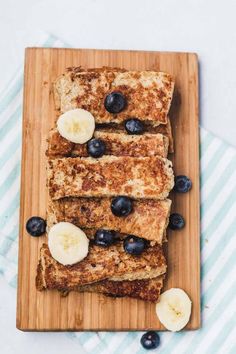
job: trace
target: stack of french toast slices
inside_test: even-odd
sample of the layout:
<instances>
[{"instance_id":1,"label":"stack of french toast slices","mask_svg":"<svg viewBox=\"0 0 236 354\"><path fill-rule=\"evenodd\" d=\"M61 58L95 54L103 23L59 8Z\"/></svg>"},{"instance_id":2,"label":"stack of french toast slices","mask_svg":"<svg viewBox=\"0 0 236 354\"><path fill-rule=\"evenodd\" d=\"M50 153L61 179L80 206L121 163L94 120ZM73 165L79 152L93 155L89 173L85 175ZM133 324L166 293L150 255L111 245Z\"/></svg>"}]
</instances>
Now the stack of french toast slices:
<instances>
[{"instance_id":1,"label":"stack of french toast slices","mask_svg":"<svg viewBox=\"0 0 236 354\"><path fill-rule=\"evenodd\" d=\"M50 131L47 153L48 166L47 175L48 200L47 215L47 232L59 222L69 222L82 229L89 239L89 251L87 256L79 262L72 265L63 265L53 258L47 243L42 246L37 270L36 285L38 290L58 290L64 293L72 291L87 292L94 292L116 297L127 296L154 302L158 301L167 269L167 265L163 250L163 243L167 241L166 233L171 207L171 201L168 196L174 184L172 164L167 158L168 153L174 152L170 121L168 116L174 89L174 80L169 74L156 71L132 71L116 68L85 69L77 67L67 69L66 73L56 79L53 87L57 116L74 109L82 109L91 113L95 120L95 129L93 138L102 140L106 148L102 157L96 158L90 156L87 144L74 143L61 136L56 126ZM126 104L120 113L110 113L104 104L105 97L114 92L120 92L125 98ZM132 211L126 216L117 216L112 212L111 205L113 199L121 196L129 198L132 202ZM127 253L123 241L132 235L145 240L145 249L138 255ZM98 230L113 230L116 241L107 247L102 247L93 240ZM144 128L142 134L125 130L125 123L131 118L138 119Z\"/></svg>"}]
</instances>

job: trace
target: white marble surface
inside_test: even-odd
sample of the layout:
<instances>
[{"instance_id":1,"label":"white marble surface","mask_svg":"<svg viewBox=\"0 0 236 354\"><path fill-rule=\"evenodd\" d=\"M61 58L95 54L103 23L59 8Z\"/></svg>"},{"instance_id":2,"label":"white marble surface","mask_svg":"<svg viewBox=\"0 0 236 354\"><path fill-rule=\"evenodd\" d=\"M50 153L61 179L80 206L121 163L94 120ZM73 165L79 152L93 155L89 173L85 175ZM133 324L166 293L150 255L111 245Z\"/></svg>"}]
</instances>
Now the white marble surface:
<instances>
[{"instance_id":1,"label":"white marble surface","mask_svg":"<svg viewBox=\"0 0 236 354\"><path fill-rule=\"evenodd\" d=\"M24 47L33 45L39 29L47 31L66 41L75 47L90 48L132 49L182 51L190 51L198 53L200 62L200 102L201 124L206 128L230 143L236 147L236 98L235 94L236 80L236 23L235 19L236 9L236 0L223 1L219 0L167 0L163 1L153 0L65 0L0 0L0 91L4 90L6 84L23 59ZM1 350L2 354L16 353L33 354L62 353L66 352L83 354L75 342L70 341L62 334L45 334L21 333L15 329L15 291L9 287L4 280L0 278L0 300Z\"/></svg>"}]
</instances>

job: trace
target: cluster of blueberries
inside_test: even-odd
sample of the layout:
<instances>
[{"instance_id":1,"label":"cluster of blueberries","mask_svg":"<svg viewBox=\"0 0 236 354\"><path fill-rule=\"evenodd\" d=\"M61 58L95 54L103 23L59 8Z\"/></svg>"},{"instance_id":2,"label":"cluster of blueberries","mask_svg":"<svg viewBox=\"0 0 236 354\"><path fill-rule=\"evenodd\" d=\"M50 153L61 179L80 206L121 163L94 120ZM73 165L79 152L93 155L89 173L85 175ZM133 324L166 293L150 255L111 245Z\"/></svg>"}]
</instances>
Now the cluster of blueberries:
<instances>
[{"instance_id":1,"label":"cluster of blueberries","mask_svg":"<svg viewBox=\"0 0 236 354\"><path fill-rule=\"evenodd\" d=\"M118 217L123 217L127 216L132 212L133 208L133 201L129 197L123 196L119 196L112 199L111 206L111 210L114 215ZM147 245L147 241L142 238L132 235L128 235L124 240L124 248L127 253L134 255L140 255L143 251ZM45 233L46 229L46 221L40 217L34 216L29 219L26 224L26 229L29 234L33 236L40 236ZM114 243L117 239L117 235L115 231L109 230L100 229L96 231L94 243L100 246L107 247ZM174 191L182 193L186 193L190 190L192 185L191 180L187 177L182 175L175 177L175 182ZM174 213L170 215L169 228L173 230L177 230L183 228L185 224L184 218L178 213Z\"/></svg>"},{"instance_id":2,"label":"cluster of blueberries","mask_svg":"<svg viewBox=\"0 0 236 354\"><path fill-rule=\"evenodd\" d=\"M133 202L130 198L123 196L119 196L112 199L111 206L111 210L114 215L118 217L123 217L127 216L132 212L133 208ZM145 239L132 235L128 235L124 240L124 250L128 253L134 255L140 255L146 247L147 243ZM117 234L113 231L100 229L96 232L95 237L95 244L106 247L114 243L117 239Z\"/></svg>"},{"instance_id":3,"label":"cluster of blueberries","mask_svg":"<svg viewBox=\"0 0 236 354\"><path fill-rule=\"evenodd\" d=\"M118 196L112 200L111 206L111 210L114 215L118 217L128 216L133 210L133 204L132 199L124 196ZM143 251L147 245L147 241L142 238L132 235L128 235L124 240L124 248L127 253L134 255L140 255ZM116 232L109 230L100 229L96 232L95 237L95 244L105 247L109 246L115 242L117 238ZM182 175L175 177L175 182L174 191L181 193L186 193L191 189L192 185L191 180L185 176ZM173 230L178 230L184 227L185 223L184 219L181 215L177 213L170 214L169 228Z\"/></svg>"},{"instance_id":4,"label":"cluster of blueberries","mask_svg":"<svg viewBox=\"0 0 236 354\"><path fill-rule=\"evenodd\" d=\"M124 95L120 92L114 91L106 96L104 103L105 109L110 113L116 114L121 112L125 108L127 103ZM87 144L87 151L89 155L95 158L99 158L105 154L106 148L104 141L100 139L91 139ZM136 135L144 133L144 125L139 119L135 118L131 118L125 121L125 128L128 134Z\"/></svg>"}]
</instances>

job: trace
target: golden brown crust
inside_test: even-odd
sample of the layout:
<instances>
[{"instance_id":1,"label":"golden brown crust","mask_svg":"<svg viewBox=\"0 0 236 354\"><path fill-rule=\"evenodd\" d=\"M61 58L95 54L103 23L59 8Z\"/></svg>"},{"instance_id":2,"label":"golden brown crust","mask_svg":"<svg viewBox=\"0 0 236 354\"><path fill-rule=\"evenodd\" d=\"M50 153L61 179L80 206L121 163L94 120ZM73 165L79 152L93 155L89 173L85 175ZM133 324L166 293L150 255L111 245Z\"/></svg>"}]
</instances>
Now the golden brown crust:
<instances>
[{"instance_id":1,"label":"golden brown crust","mask_svg":"<svg viewBox=\"0 0 236 354\"><path fill-rule=\"evenodd\" d=\"M163 286L164 276L160 276L152 279L145 279L130 281L122 281L118 282L107 280L102 281L97 283L86 285L78 288L76 291L83 292L94 292L101 293L108 296L117 297L121 297L126 296L140 299L146 301L157 302L159 299L160 293Z\"/></svg>"},{"instance_id":2,"label":"golden brown crust","mask_svg":"<svg viewBox=\"0 0 236 354\"><path fill-rule=\"evenodd\" d=\"M47 219L48 229L56 222L68 221L82 228L91 240L98 228L115 230L121 239L128 234L134 234L149 240L147 249L139 256L132 256L125 252L121 240L108 248L98 247L90 240L89 254L84 260L72 266L64 266L53 259L46 243L41 248L36 280L37 290L52 289L67 292L71 290L97 292L112 296L129 296L149 301L158 301L166 268L166 263L160 243L164 242L171 202L165 199L173 186L173 174L171 162L167 160L168 142L170 142L169 151L173 151L173 141L170 122L167 116L172 98L174 86L172 77L165 73L150 71L127 71L123 69L106 67L86 70L80 67L76 68L72 67L54 82L54 96L58 114L74 108L84 108L94 115L96 122L95 137L105 141L107 155L97 160L88 158L86 144L82 145L74 144L61 137L56 130L51 131L47 153L48 159L48 188L50 193ZM139 200L134 200L134 211L128 216L124 218L115 217L110 210L111 196L126 195ZM122 92L127 100L127 105L123 111L117 115L108 113L104 107L104 98L112 91ZM145 134L138 136L126 135L123 122L129 117L136 117L143 121L145 128Z\"/></svg>"},{"instance_id":3,"label":"golden brown crust","mask_svg":"<svg viewBox=\"0 0 236 354\"><path fill-rule=\"evenodd\" d=\"M69 68L71 69L54 81L54 95L56 108L63 113L71 109L78 108L82 108L91 112L94 116L97 123L109 123L114 122L119 123L131 117L136 117L143 121L148 121L154 126L167 123L167 118L173 94L174 86L173 78L167 73L151 71L127 71L120 69L109 68L93 70L84 70L81 68ZM107 111L104 106L104 99L111 91L118 91L124 94L127 100L127 104L124 110L118 114L112 114Z\"/></svg>"},{"instance_id":4,"label":"golden brown crust","mask_svg":"<svg viewBox=\"0 0 236 354\"><path fill-rule=\"evenodd\" d=\"M59 222L64 221L72 223L81 228L86 229L104 229L113 230L123 234L132 234L146 239L152 242L162 244L168 222L171 204L171 201L168 199L160 201L154 200L133 201L133 209L132 213L125 217L116 217L111 211L111 198L65 198L57 201L49 201L49 207L47 217L48 221L47 223L48 227L52 226L51 220L53 220L53 224Z\"/></svg>"},{"instance_id":5,"label":"golden brown crust","mask_svg":"<svg viewBox=\"0 0 236 354\"><path fill-rule=\"evenodd\" d=\"M147 156L156 156L167 157L168 149L168 138L161 134L149 134L151 133L140 135L129 135L120 131L115 132L105 131L99 131L94 132L94 138L104 141L106 148L105 155L124 156L144 157ZM56 129L53 129L50 134L48 145L47 155L49 158L62 157L88 157L87 148L87 144L74 144L62 137Z\"/></svg>"},{"instance_id":6,"label":"golden brown crust","mask_svg":"<svg viewBox=\"0 0 236 354\"><path fill-rule=\"evenodd\" d=\"M82 261L71 266L65 266L59 263L51 256L48 245L43 244L40 251L40 260L37 270L36 285L38 290L48 289L67 290L73 290L80 286L115 277L121 280L132 280L148 278L154 278L166 272L166 263L161 246L157 245L153 247L149 247L139 256L132 256L124 251L122 242L116 242L118 243L107 248L100 247L93 244L90 245L88 256Z\"/></svg>"},{"instance_id":7,"label":"golden brown crust","mask_svg":"<svg viewBox=\"0 0 236 354\"><path fill-rule=\"evenodd\" d=\"M173 187L174 183L172 164L169 160L159 157L124 157L104 156L100 159L86 158L65 158L49 160L48 177L49 191L50 195L53 200L71 196L76 197L100 197L104 196L108 197L112 196L123 195L135 198L161 199L165 199Z\"/></svg>"}]
</instances>

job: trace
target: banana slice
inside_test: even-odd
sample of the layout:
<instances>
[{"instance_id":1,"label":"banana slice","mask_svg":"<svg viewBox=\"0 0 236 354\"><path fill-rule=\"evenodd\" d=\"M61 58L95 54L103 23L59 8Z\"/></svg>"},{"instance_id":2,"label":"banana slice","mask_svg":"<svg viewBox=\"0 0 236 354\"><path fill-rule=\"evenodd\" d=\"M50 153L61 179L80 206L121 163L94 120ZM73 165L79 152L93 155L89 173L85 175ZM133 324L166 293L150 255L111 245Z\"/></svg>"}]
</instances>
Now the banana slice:
<instances>
[{"instance_id":1,"label":"banana slice","mask_svg":"<svg viewBox=\"0 0 236 354\"><path fill-rule=\"evenodd\" d=\"M49 248L53 258L63 265L71 265L76 263L82 260L86 257L88 253L89 241L85 233L79 228L72 224L68 222L60 222L51 227L48 236L48 242Z\"/></svg>"},{"instance_id":2,"label":"banana slice","mask_svg":"<svg viewBox=\"0 0 236 354\"><path fill-rule=\"evenodd\" d=\"M61 136L70 141L74 143L83 144L92 138L95 128L95 120L93 116L90 112L83 109L73 109L62 114L59 118L57 122L57 127L59 132Z\"/></svg>"},{"instance_id":3,"label":"banana slice","mask_svg":"<svg viewBox=\"0 0 236 354\"><path fill-rule=\"evenodd\" d=\"M180 330L185 327L189 320L191 313L191 301L187 294L183 290L179 288L172 288L162 293L160 297L160 301L156 305L156 313L161 323L169 330L174 332Z\"/></svg>"}]
</instances>

